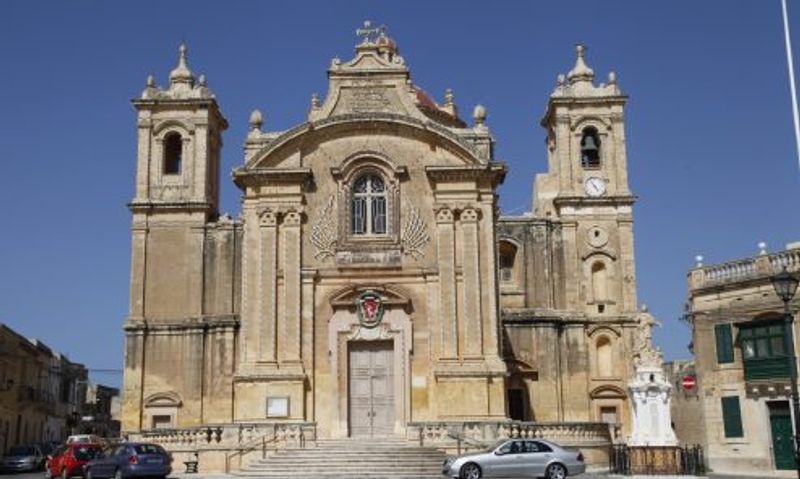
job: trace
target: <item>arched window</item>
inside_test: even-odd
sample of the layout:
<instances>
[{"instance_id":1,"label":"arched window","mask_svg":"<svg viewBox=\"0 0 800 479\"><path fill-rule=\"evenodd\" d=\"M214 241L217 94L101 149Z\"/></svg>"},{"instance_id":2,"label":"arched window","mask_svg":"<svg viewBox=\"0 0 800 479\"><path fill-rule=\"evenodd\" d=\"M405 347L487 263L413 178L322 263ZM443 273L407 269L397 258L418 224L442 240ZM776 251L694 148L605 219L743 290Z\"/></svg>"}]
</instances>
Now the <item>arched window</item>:
<instances>
[{"instance_id":1,"label":"arched window","mask_svg":"<svg viewBox=\"0 0 800 479\"><path fill-rule=\"evenodd\" d=\"M352 191L351 205L352 221L351 227L353 235L381 235L387 232L386 218L387 204L387 197L385 184L382 178L375 174L365 174L355 181Z\"/></svg>"},{"instance_id":2,"label":"arched window","mask_svg":"<svg viewBox=\"0 0 800 479\"><path fill-rule=\"evenodd\" d=\"M580 145L581 147L581 163L583 168L589 168L594 169L600 167L600 150L601 144L597 130L593 127L588 127L583 130L583 134Z\"/></svg>"},{"instance_id":3,"label":"arched window","mask_svg":"<svg viewBox=\"0 0 800 479\"><path fill-rule=\"evenodd\" d=\"M517 249L514 245L506 241L501 241L498 246L500 282L512 282L514 279L514 269Z\"/></svg>"},{"instance_id":4,"label":"arched window","mask_svg":"<svg viewBox=\"0 0 800 479\"><path fill-rule=\"evenodd\" d=\"M176 175L181 173L182 163L182 139L180 135L176 133L170 133L165 139L164 143L163 166L163 173L169 175Z\"/></svg>"},{"instance_id":5,"label":"arched window","mask_svg":"<svg viewBox=\"0 0 800 479\"><path fill-rule=\"evenodd\" d=\"M591 272L591 281L593 297L593 301L598 302L608 299L607 276L607 271L604 263L598 261L592 265Z\"/></svg>"},{"instance_id":6,"label":"arched window","mask_svg":"<svg viewBox=\"0 0 800 479\"><path fill-rule=\"evenodd\" d=\"M606 336L601 336L596 343L596 351L597 369L596 369L598 377L612 377L612 345L610 339Z\"/></svg>"}]
</instances>

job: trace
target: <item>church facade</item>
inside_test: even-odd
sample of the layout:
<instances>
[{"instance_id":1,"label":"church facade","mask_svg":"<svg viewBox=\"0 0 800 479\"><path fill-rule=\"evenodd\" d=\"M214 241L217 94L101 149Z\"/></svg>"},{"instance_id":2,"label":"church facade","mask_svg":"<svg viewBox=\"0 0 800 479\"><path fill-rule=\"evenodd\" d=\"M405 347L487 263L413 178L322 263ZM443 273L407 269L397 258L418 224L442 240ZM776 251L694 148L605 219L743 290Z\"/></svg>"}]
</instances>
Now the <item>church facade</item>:
<instances>
[{"instance_id":1,"label":"church facade","mask_svg":"<svg viewBox=\"0 0 800 479\"><path fill-rule=\"evenodd\" d=\"M625 433L630 418L626 388L635 355L641 348L642 312L637 309L632 223L633 196L628 185L623 112L626 100L611 73L607 84L597 84L580 47L574 69L559 78L542 122L547 135L548 172L537 176L531 213L513 217L499 215L497 190L508 170L496 157L483 106L475 107L470 125L460 117L451 91L440 105L414 83L396 44L384 31L366 27L352 61L333 60L328 71L329 89L324 99L312 96L307 121L284 131L267 131L260 111L252 113L242 163L232 174L241 195L241 213L237 219L218 213L222 135L228 124L204 77L196 78L189 69L184 46L167 88L157 87L152 79L136 101L138 138L136 194L129 206L133 216L130 314L126 321L123 430L132 433L241 425L299 424L306 437L326 438L430 435L438 429L480 424L588 424Z\"/></svg>"}]
</instances>

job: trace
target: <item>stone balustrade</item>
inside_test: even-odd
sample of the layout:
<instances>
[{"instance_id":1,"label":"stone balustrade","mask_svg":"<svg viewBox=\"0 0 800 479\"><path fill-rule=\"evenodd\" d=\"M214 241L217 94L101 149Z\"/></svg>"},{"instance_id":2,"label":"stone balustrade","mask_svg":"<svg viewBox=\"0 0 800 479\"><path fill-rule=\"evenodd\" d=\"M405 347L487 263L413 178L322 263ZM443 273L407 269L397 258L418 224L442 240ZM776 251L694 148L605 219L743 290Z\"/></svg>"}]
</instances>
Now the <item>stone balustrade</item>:
<instances>
[{"instance_id":1,"label":"stone balustrade","mask_svg":"<svg viewBox=\"0 0 800 479\"><path fill-rule=\"evenodd\" d=\"M314 441L316 428L315 423L301 422L277 422L271 423L224 424L181 428L148 430L130 434L128 439L159 443L171 452L181 452L211 450L228 450L233 451L249 447L260 441L265 441L276 447L298 446L308 441Z\"/></svg>"},{"instance_id":2,"label":"stone balustrade","mask_svg":"<svg viewBox=\"0 0 800 479\"><path fill-rule=\"evenodd\" d=\"M754 257L736 260L714 265L700 266L691 270L690 277L690 285L692 289L698 289L736 283L758 279L764 279L781 271L784 267L791 272L800 271L800 249L792 249L768 254L762 254Z\"/></svg>"},{"instance_id":3,"label":"stone balustrade","mask_svg":"<svg viewBox=\"0 0 800 479\"><path fill-rule=\"evenodd\" d=\"M550 423L511 421L482 421L478 422L417 422L409 424L407 440L416 441L421 445L451 449L455 446L471 449L491 444L498 440L510 438L537 438L546 439L567 446L608 446L612 443L613 427L606 423L598 422L568 422Z\"/></svg>"}]
</instances>

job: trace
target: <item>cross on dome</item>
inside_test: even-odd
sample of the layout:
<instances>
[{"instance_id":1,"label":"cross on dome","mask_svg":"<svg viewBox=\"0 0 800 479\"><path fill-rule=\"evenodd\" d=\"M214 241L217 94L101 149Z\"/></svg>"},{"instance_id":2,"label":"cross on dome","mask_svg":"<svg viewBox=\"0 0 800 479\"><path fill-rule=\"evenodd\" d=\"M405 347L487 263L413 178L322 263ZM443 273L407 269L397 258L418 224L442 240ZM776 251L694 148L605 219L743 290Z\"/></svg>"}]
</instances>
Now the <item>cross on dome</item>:
<instances>
[{"instance_id":1,"label":"cross on dome","mask_svg":"<svg viewBox=\"0 0 800 479\"><path fill-rule=\"evenodd\" d=\"M365 20L362 28L358 28L355 35L363 37L362 45L370 44L374 42L375 37L385 29L385 27L375 28L372 25L371 21Z\"/></svg>"}]
</instances>

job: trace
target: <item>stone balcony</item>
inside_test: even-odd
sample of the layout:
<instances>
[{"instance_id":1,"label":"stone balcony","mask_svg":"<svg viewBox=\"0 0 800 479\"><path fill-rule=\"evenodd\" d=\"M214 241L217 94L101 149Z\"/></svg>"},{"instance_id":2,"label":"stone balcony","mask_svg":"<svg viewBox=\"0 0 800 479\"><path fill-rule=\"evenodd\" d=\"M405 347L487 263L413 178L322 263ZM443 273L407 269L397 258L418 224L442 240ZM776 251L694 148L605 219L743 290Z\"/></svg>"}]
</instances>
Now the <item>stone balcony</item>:
<instances>
[{"instance_id":1,"label":"stone balcony","mask_svg":"<svg viewBox=\"0 0 800 479\"><path fill-rule=\"evenodd\" d=\"M785 268L790 272L800 272L800 246L774 253L763 253L753 257L735 260L713 265L699 265L689 271L689 287L691 291L720 288L754 282L754 283L767 281L769 277L779 272Z\"/></svg>"}]
</instances>

